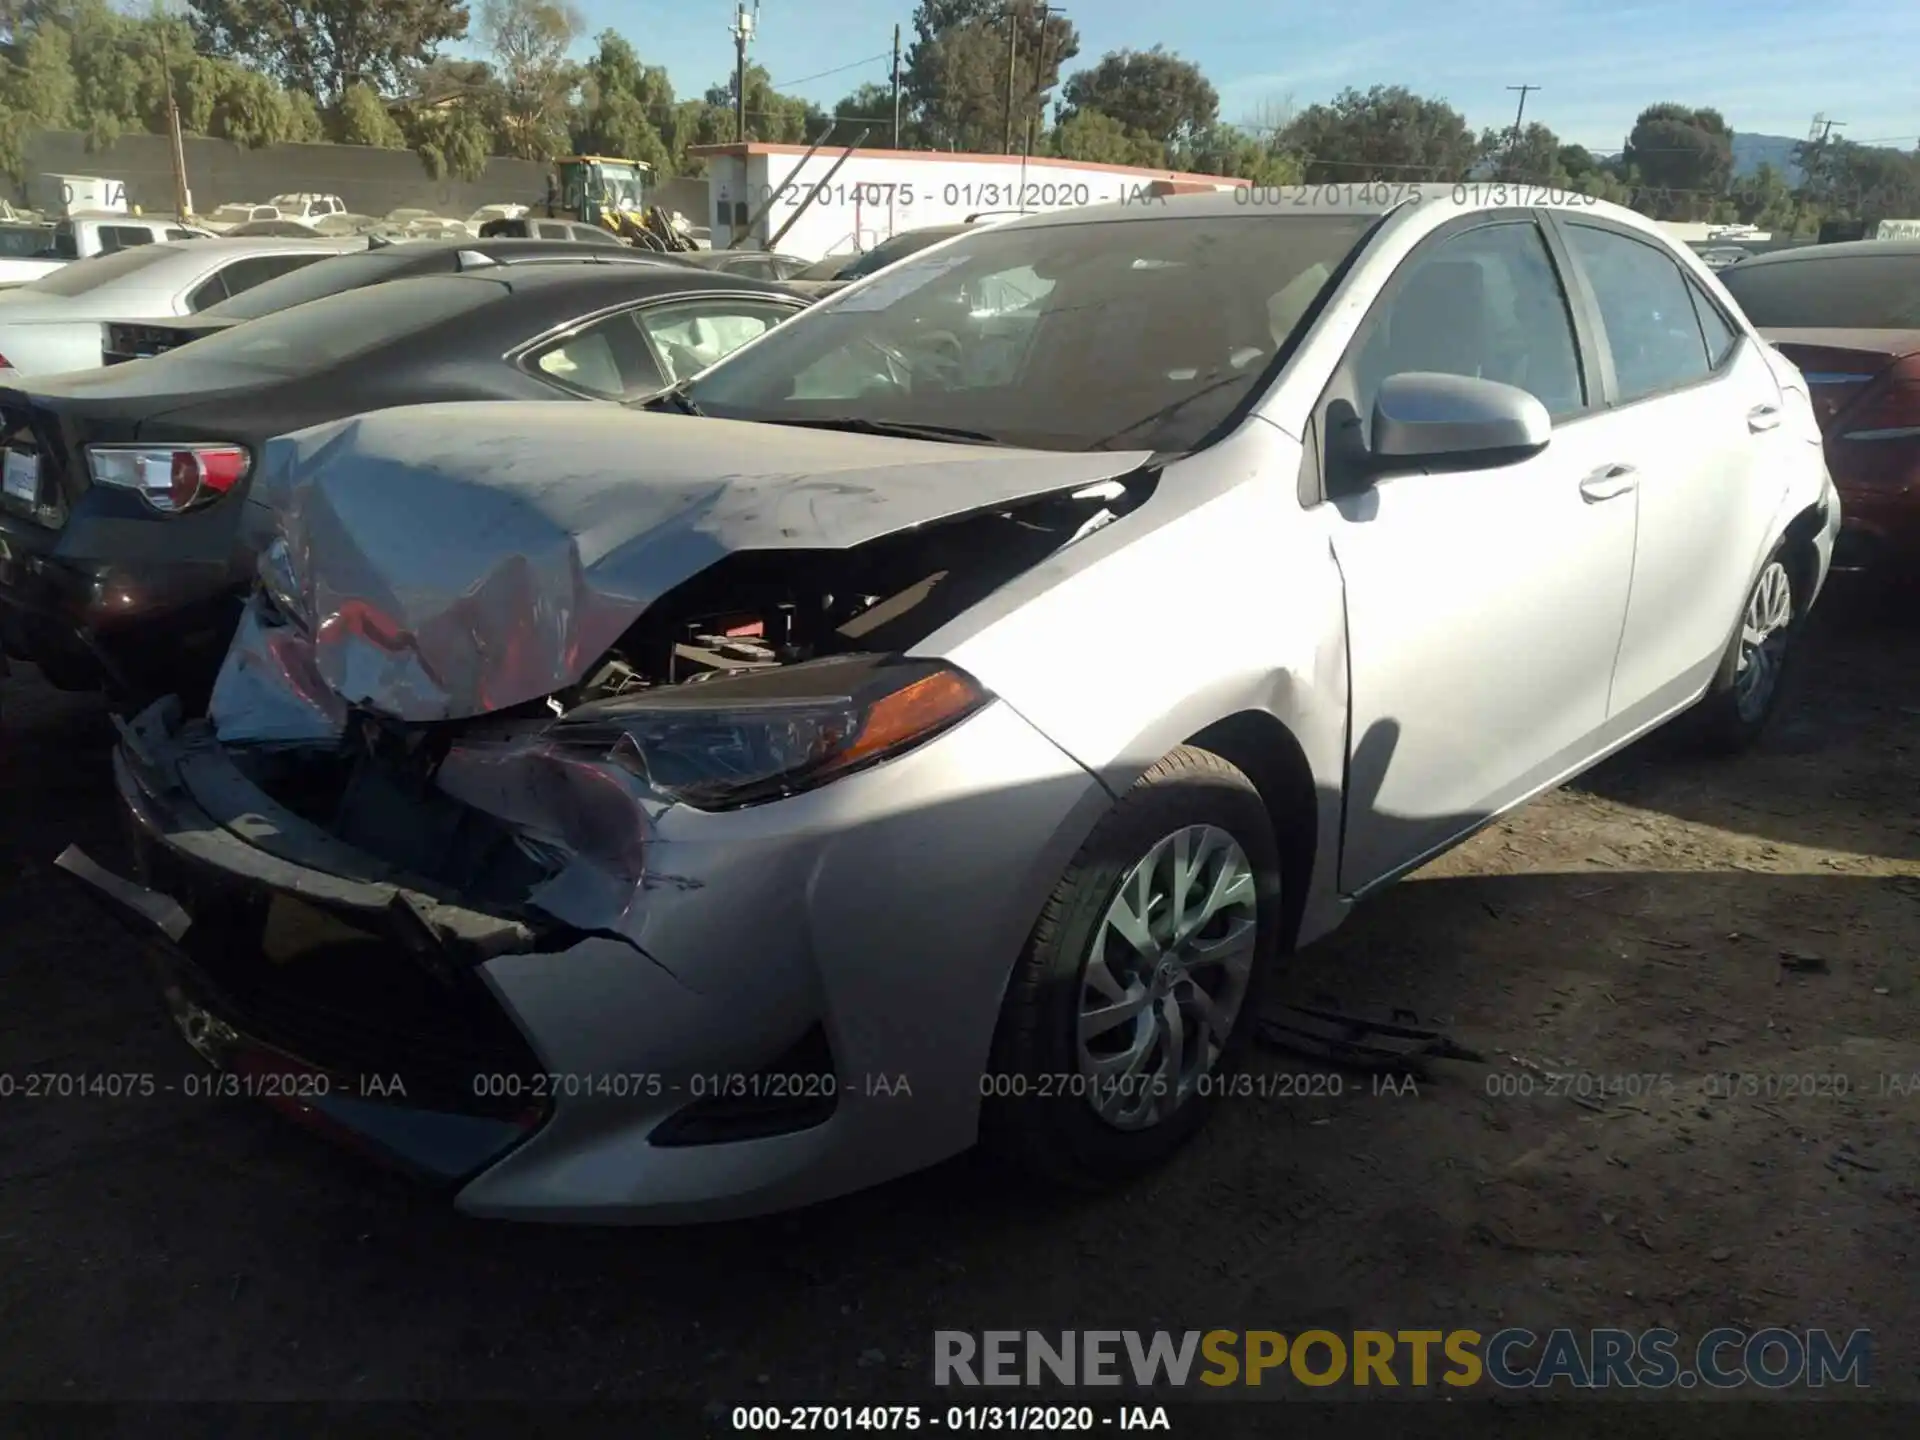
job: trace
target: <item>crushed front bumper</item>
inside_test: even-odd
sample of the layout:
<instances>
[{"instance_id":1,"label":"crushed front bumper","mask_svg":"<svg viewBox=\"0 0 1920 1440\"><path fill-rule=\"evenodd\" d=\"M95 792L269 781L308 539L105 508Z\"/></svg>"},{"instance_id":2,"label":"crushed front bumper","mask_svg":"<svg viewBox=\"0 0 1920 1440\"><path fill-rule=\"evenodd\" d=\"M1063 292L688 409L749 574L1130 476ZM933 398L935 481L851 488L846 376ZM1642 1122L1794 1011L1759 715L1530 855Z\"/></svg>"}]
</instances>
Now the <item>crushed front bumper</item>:
<instances>
[{"instance_id":1,"label":"crushed front bumper","mask_svg":"<svg viewBox=\"0 0 1920 1440\"><path fill-rule=\"evenodd\" d=\"M657 837L657 881L638 902L634 937L537 932L425 890L288 813L242 778L204 729L160 705L128 725L113 765L132 833L138 881L119 879L71 850L60 866L135 931L156 961L187 1038L217 1063L328 1075L323 1107L295 1088L297 1117L459 1185L456 1206L471 1214L526 1220L673 1224L759 1214L825 1199L935 1163L970 1146L977 1133L982 1074L1008 972L1059 873L1113 797L1008 706L994 705L917 751L818 791L728 815L672 810Z\"/></svg>"},{"instance_id":2,"label":"crushed front bumper","mask_svg":"<svg viewBox=\"0 0 1920 1440\"><path fill-rule=\"evenodd\" d=\"M541 1073L539 1058L469 967L448 919L402 889L322 874L255 847L212 820L182 783L165 781L136 733L113 759L138 880L117 876L73 846L54 862L134 936L156 972L171 1015L192 1049L227 1076L225 1093L259 1097L302 1123L431 1181L456 1184L500 1158L543 1124L549 1111L531 1077ZM270 827L267 815L254 813L248 823Z\"/></svg>"}]
</instances>

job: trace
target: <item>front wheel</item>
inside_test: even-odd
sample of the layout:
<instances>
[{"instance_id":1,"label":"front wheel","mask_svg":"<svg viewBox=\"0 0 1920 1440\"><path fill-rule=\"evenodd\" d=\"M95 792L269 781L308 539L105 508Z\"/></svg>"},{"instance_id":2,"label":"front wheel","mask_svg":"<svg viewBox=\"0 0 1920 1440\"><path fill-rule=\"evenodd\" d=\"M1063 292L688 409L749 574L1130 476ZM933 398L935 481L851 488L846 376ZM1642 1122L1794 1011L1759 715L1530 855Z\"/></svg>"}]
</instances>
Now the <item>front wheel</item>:
<instances>
[{"instance_id":1,"label":"front wheel","mask_svg":"<svg viewBox=\"0 0 1920 1440\"><path fill-rule=\"evenodd\" d=\"M1783 547L1770 555L1748 593L1739 626L1698 710L1701 740L1712 750L1727 754L1742 752L1757 741L1779 702L1782 684L1799 630L1800 605L1788 556Z\"/></svg>"},{"instance_id":2,"label":"front wheel","mask_svg":"<svg viewBox=\"0 0 1920 1440\"><path fill-rule=\"evenodd\" d=\"M1258 791L1241 771L1213 752L1181 746L1151 768L1101 821L1059 881L1008 986L983 1086L982 1139L988 1148L1041 1177L1081 1189L1128 1179L1161 1163L1202 1127L1244 1050L1280 923L1280 859L1271 821Z\"/></svg>"}]
</instances>

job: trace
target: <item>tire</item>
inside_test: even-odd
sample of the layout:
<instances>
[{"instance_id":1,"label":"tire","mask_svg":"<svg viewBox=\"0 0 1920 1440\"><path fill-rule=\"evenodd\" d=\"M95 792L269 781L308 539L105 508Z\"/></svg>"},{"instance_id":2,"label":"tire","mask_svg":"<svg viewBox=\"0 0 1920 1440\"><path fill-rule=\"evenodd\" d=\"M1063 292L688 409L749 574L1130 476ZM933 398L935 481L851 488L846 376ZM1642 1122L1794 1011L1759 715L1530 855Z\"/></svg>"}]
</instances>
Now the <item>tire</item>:
<instances>
[{"instance_id":1,"label":"tire","mask_svg":"<svg viewBox=\"0 0 1920 1440\"><path fill-rule=\"evenodd\" d=\"M1281 921L1280 853L1265 804L1249 778L1217 753L1182 746L1151 767L1099 823L1055 888L1010 979L983 1082L982 1143L989 1152L1046 1181L1076 1189L1099 1189L1134 1177L1159 1166L1205 1125L1222 1085L1244 1056L1264 980L1273 963ZM1163 890L1182 835L1203 866L1194 893L1209 885L1224 860L1247 876L1192 939L1195 944L1245 936L1219 953L1244 954L1244 978L1236 982L1231 965L1200 960L1191 971L1154 967L1107 922L1126 881L1157 855L1150 886L1163 902L1147 907L1163 928L1173 902ZM1189 1074L1186 1067L1207 1059L1191 1042L1198 1034L1197 988L1214 998L1222 1016L1237 989L1223 1043L1206 1045L1212 1065ZM1123 982L1132 1006L1149 997L1145 1009L1082 1042L1081 1013L1087 1006L1110 1003ZM1183 1076L1168 1079L1165 1017L1169 1008L1181 1015ZM1114 1054L1134 1054L1148 1060L1134 1079L1097 1079L1096 1059L1118 1066ZM1161 1017L1157 1049L1148 1015ZM1101 994L1100 975L1114 982ZM1098 941L1101 967L1093 976Z\"/></svg>"},{"instance_id":2,"label":"tire","mask_svg":"<svg viewBox=\"0 0 1920 1440\"><path fill-rule=\"evenodd\" d=\"M1696 735L1708 752L1726 755L1740 754L1757 742L1777 707L1798 636L1805 607L1799 588L1803 579L1784 543L1769 555L1743 601L1738 624L1708 690L1696 709ZM1764 636L1756 651L1753 636Z\"/></svg>"}]
</instances>

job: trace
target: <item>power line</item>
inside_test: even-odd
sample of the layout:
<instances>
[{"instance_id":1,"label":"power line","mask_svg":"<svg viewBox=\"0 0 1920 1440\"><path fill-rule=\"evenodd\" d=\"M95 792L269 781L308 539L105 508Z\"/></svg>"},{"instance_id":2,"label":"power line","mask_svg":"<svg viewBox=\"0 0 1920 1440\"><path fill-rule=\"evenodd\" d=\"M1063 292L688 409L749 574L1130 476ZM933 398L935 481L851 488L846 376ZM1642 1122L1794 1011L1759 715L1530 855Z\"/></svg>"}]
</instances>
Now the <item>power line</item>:
<instances>
[{"instance_id":1,"label":"power line","mask_svg":"<svg viewBox=\"0 0 1920 1440\"><path fill-rule=\"evenodd\" d=\"M807 76L778 83L772 87L777 90L781 90L829 77L870 64L890 59L893 53L889 51Z\"/></svg>"}]
</instances>

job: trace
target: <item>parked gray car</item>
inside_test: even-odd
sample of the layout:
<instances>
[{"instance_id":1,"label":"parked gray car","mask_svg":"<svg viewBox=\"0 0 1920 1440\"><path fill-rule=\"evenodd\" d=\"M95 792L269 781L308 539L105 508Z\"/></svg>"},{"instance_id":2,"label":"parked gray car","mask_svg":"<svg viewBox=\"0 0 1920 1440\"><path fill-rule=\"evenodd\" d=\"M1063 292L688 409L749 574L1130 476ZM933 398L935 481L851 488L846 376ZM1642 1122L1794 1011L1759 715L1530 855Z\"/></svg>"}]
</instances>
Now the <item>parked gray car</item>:
<instances>
[{"instance_id":1,"label":"parked gray car","mask_svg":"<svg viewBox=\"0 0 1920 1440\"><path fill-rule=\"evenodd\" d=\"M103 364L103 321L163 320L198 313L260 283L324 258L367 247L365 238L332 239L318 236L311 239L261 238L241 239L209 238L143 244L67 262L43 278L0 292L0 380L95 368Z\"/></svg>"},{"instance_id":2,"label":"parked gray car","mask_svg":"<svg viewBox=\"0 0 1920 1440\"><path fill-rule=\"evenodd\" d=\"M1083 1187L1123 1180L1171 1157L1224 1095L1277 957L1332 930L1356 901L1683 711L1723 749L1754 739L1826 570L1839 515L1802 376L1755 335L1709 270L1638 216L1604 204L1480 211L1449 198L1329 206L1325 192L1074 209L974 230L899 262L778 326L636 413L616 406L449 405L369 414L274 441L252 498L277 533L205 720L164 701L132 720L114 763L140 860L135 881L70 848L58 863L152 943L179 1028L214 1063L283 1079L289 1110L453 1184L463 1211L517 1218L676 1221L753 1213L820 1199L931 1164L983 1140L1038 1174Z\"/></svg>"}]
</instances>

